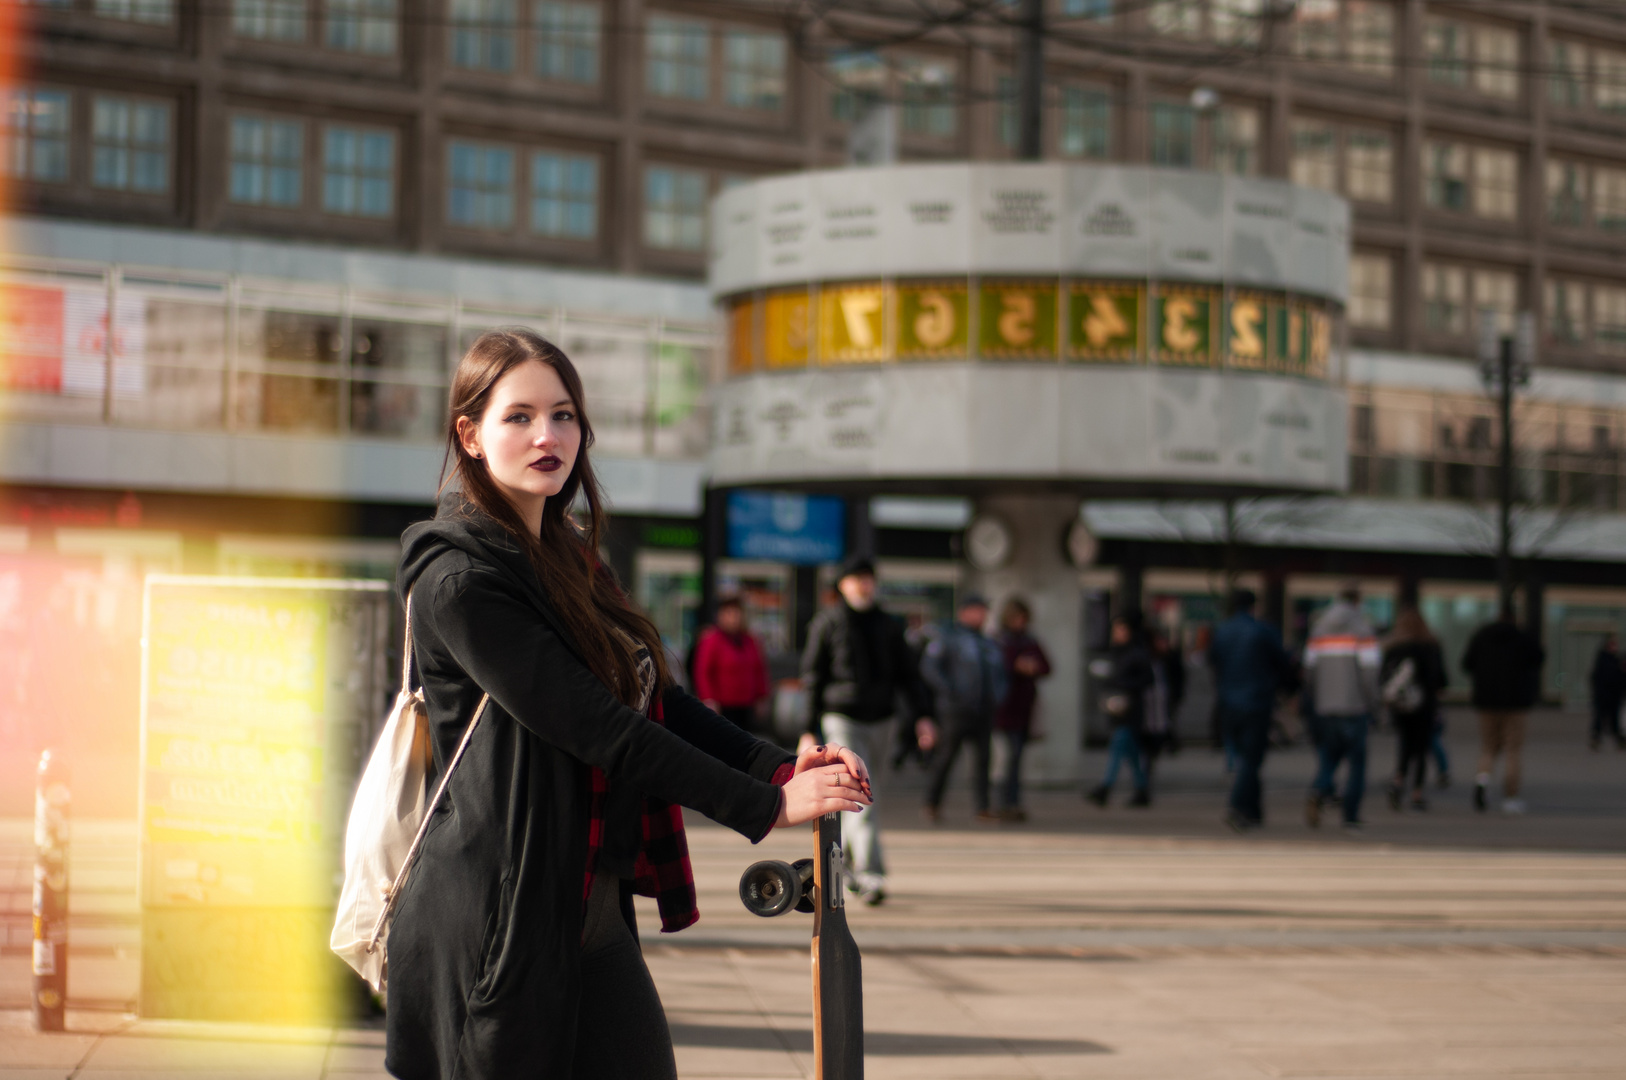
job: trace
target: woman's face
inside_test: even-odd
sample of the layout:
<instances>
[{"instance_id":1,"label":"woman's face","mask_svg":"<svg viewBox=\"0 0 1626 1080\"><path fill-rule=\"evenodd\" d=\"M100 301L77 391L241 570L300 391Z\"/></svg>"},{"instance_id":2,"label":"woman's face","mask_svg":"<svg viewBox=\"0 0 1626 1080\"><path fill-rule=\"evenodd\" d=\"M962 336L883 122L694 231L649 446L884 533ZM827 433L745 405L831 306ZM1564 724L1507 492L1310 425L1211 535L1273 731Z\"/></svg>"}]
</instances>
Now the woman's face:
<instances>
[{"instance_id":1,"label":"woman's face","mask_svg":"<svg viewBox=\"0 0 1626 1080\"><path fill-rule=\"evenodd\" d=\"M484 462L499 489L523 512L539 515L545 498L557 494L571 474L581 447L582 431L576 406L555 370L544 362L532 360L515 367L495 383L485 412L477 424L466 417L458 419L458 434L465 451Z\"/></svg>"}]
</instances>

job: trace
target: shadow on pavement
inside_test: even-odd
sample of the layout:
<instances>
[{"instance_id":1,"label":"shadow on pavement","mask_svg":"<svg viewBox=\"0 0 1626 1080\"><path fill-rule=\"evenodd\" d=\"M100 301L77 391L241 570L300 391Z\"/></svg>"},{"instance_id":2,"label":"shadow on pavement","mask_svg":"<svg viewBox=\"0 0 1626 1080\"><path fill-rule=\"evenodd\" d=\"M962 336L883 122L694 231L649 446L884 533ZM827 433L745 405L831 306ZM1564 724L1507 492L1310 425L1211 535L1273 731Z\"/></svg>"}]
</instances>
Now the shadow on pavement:
<instances>
[{"instance_id":1,"label":"shadow on pavement","mask_svg":"<svg viewBox=\"0 0 1626 1080\"><path fill-rule=\"evenodd\" d=\"M866 1031L864 1035L865 1056L892 1056L1009 1055L1013 1054L1060 1055L1111 1054L1114 1049L1092 1041L1074 1039L1013 1038ZM812 1053L812 1032L801 1030L775 1032L765 1028L739 1025L711 1025L678 1023L670 1026L674 1045L713 1048L774 1050Z\"/></svg>"}]
</instances>

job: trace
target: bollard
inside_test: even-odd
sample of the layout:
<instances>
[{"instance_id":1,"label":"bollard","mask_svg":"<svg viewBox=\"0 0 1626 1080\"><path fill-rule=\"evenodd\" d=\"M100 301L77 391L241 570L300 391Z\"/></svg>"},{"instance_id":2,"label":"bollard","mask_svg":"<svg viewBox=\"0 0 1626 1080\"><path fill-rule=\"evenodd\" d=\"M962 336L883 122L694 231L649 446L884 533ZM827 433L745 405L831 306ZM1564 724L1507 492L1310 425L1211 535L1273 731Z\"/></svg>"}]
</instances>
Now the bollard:
<instances>
[{"instance_id":1,"label":"bollard","mask_svg":"<svg viewBox=\"0 0 1626 1080\"><path fill-rule=\"evenodd\" d=\"M59 755L47 749L41 756L37 774L35 833L36 857L33 886L32 919L33 1016L36 1030L43 1032L64 1032L67 977L68 857L68 809L71 796L68 770Z\"/></svg>"}]
</instances>

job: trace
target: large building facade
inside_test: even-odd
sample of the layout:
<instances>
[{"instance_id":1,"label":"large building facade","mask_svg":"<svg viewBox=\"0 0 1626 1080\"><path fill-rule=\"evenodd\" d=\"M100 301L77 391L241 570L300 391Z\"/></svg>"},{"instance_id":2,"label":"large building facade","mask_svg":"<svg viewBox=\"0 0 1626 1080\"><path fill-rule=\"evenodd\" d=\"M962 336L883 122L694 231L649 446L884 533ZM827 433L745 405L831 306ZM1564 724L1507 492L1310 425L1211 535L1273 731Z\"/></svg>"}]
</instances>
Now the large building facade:
<instances>
[{"instance_id":1,"label":"large building facade","mask_svg":"<svg viewBox=\"0 0 1626 1080\"><path fill-rule=\"evenodd\" d=\"M460 347L479 327L521 321L562 338L593 387L606 474L621 515L611 553L683 649L700 587L706 458L713 434L708 386L728 376L727 334L705 285L712 199L739 181L844 164L856 129L889 111L901 162L1006 161L1016 152L1015 6L646 2L630 0L41 0L11 41L3 171L7 200L4 524L12 547L138 568L389 573L391 538L434 497L444 384ZM1484 615L1490 569L1477 506L1494 492L1495 416L1474 362L1482 310L1509 331L1519 310L1535 313L1538 368L1519 405L1525 611L1566 659L1626 612L1614 527L1626 476L1626 20L1599 3L1342 0L1055 0L1046 11L1043 158L1280 179L1339 195L1349 206L1350 252L1338 323L1347 411L1349 526L1340 533L1302 507L1246 506L1227 517L1201 499L1082 508L1100 551L1083 587L1144 604L1175 630L1203 620L1219 574L1256 583L1288 624L1343 576L1365 576L1378 598L1416 592L1438 619L1465 626ZM937 613L964 575L961 529L977 507L854 500L850 540L877 548L899 605ZM769 560L734 561L719 575L748 594L775 648L788 654L818 592L809 575ZM1574 661L1549 671L1554 694L1572 693Z\"/></svg>"}]
</instances>

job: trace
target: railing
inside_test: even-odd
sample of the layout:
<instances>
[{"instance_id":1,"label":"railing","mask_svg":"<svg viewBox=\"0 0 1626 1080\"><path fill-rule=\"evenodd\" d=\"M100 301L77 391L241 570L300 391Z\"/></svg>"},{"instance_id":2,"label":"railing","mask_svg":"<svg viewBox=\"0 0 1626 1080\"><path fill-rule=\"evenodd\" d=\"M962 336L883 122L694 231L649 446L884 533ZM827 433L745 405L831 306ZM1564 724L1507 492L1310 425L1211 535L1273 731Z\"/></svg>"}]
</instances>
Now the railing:
<instances>
[{"instance_id":1,"label":"railing","mask_svg":"<svg viewBox=\"0 0 1626 1080\"><path fill-rule=\"evenodd\" d=\"M450 375L467 344L488 328L527 325L561 346L580 370L600 450L616 456L697 457L706 449L705 388L711 377L716 335L712 325L550 308L491 305L471 297L386 294L333 284L192 273L167 269L6 256L0 266L0 414L9 419L161 428L436 441L442 434Z\"/></svg>"}]
</instances>

